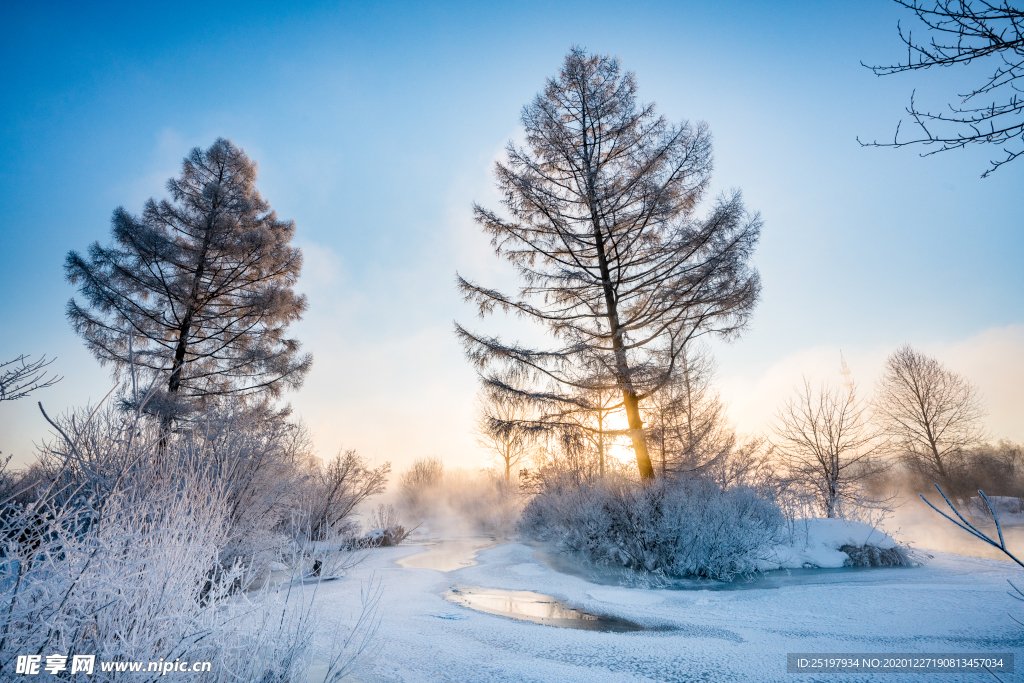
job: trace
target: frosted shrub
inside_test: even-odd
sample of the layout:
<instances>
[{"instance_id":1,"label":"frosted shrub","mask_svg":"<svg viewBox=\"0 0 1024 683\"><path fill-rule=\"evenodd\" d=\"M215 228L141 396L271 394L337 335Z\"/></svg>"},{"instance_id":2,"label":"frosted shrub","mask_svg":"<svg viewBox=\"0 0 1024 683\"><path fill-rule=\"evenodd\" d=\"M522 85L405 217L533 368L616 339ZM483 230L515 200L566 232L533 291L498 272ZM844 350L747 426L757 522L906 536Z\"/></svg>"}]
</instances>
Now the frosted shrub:
<instances>
[{"instance_id":1,"label":"frosted shrub","mask_svg":"<svg viewBox=\"0 0 1024 683\"><path fill-rule=\"evenodd\" d=\"M180 426L161 453L155 444L159 437L156 423L109 406L95 411L77 410L56 420L56 424L76 445L71 455L63 437L41 448L37 465L21 476L30 491L42 491L55 481L54 500L63 501L71 490L104 497L118 474L144 487L155 474L154 467L194 469L186 460L199 457L206 477L222 485L228 518L226 531L218 553L219 572L239 563L247 568L246 579L267 575L270 567L283 562L294 567L314 564L309 554L333 544L336 549L348 537L358 535L359 525L354 520L354 510L369 497L383 492L391 464L372 467L352 449L341 452L324 464L313 456L311 437L302 425L288 420L288 412L274 411L262 406L249 407L227 400L222 407Z\"/></svg>"},{"instance_id":2,"label":"frosted shrub","mask_svg":"<svg viewBox=\"0 0 1024 683\"><path fill-rule=\"evenodd\" d=\"M30 653L95 654L101 660L173 660L177 657L221 662L228 650L216 647L208 636L221 630L223 616L212 608L225 600L242 573L237 565L216 574L218 580L210 581L228 530L227 492L198 458L180 457L175 466L159 468L142 482L131 470L111 474L100 496L83 484L70 491L51 487L38 493L28 504L5 507L2 531L0 598L1 611L0 670L12 670L14 655Z\"/></svg>"},{"instance_id":3,"label":"frosted shrub","mask_svg":"<svg viewBox=\"0 0 1024 683\"><path fill-rule=\"evenodd\" d=\"M882 548L868 543L862 546L844 545L839 547L839 551L847 554L849 559L844 566L865 567L880 567L913 566L913 561L907 549L898 545L892 548Z\"/></svg>"},{"instance_id":4,"label":"frosted shrub","mask_svg":"<svg viewBox=\"0 0 1024 683\"><path fill-rule=\"evenodd\" d=\"M393 505L386 505L382 503L370 512L368 519L368 531L360 538L356 539L349 544L354 548L388 547L399 545L412 533L406 530L402 524L398 512Z\"/></svg>"},{"instance_id":5,"label":"frosted shrub","mask_svg":"<svg viewBox=\"0 0 1024 683\"><path fill-rule=\"evenodd\" d=\"M261 573L269 563L277 560L283 549L289 548L291 541L291 521L301 504L300 496L315 475L311 454L311 439L303 426L287 420L286 415L262 408L244 410L237 407L208 417L187 436L200 442L214 472L225 483L229 513L229 533L219 558L222 565L230 566L237 561L246 564L253 571Z\"/></svg>"},{"instance_id":6,"label":"frosted shrub","mask_svg":"<svg viewBox=\"0 0 1024 683\"><path fill-rule=\"evenodd\" d=\"M52 423L62 437L49 445L37 467L21 478L1 473L8 495L0 500L0 671L12 671L18 654L92 654L99 661L209 661L214 665L203 681L304 681L313 656L311 647L316 618L311 603L315 587L288 580L255 593L241 591L250 585L257 565L238 551L240 538L252 545L275 543L272 527L297 496L272 484L279 467L264 467L281 454L264 457L271 446L253 428L245 437L203 428L176 434L160 449L157 429L138 416L109 410ZM337 681L360 641L350 633L330 657L324 680ZM293 549L292 580L306 558ZM90 680L112 680L116 673L96 670ZM161 675L141 673L132 680L156 681ZM363 602L364 615L372 614L373 602ZM254 488L263 494L254 497L245 491ZM250 511L239 516L239 506Z\"/></svg>"},{"instance_id":7,"label":"frosted shrub","mask_svg":"<svg viewBox=\"0 0 1024 683\"><path fill-rule=\"evenodd\" d=\"M548 487L526 505L520 527L524 535L538 540L555 542L563 550L575 553L594 563L672 576L697 576L723 580L755 572L771 545L777 542L784 519L778 506L747 487L723 488L709 479L662 480L646 486L627 481L608 481L589 486Z\"/></svg>"},{"instance_id":8,"label":"frosted shrub","mask_svg":"<svg viewBox=\"0 0 1024 683\"><path fill-rule=\"evenodd\" d=\"M352 537L358 533L359 525L352 517L357 507L370 497L384 492L390 470L390 462L374 468L352 448L339 453L323 467L317 469L307 483L301 499L301 508L304 515L301 526L306 529L310 541L328 541L342 537Z\"/></svg>"}]
</instances>

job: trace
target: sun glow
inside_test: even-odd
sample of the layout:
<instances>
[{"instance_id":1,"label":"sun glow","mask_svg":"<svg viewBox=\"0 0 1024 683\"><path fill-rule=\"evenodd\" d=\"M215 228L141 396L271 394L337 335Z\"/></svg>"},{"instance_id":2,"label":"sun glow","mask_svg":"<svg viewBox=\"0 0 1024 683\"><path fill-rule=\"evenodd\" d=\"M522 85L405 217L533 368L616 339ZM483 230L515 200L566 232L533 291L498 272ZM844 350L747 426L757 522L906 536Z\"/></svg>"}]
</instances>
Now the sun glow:
<instances>
[{"instance_id":1,"label":"sun glow","mask_svg":"<svg viewBox=\"0 0 1024 683\"><path fill-rule=\"evenodd\" d=\"M635 463L636 459L631 440L627 435L608 435L605 439L605 452L607 456L615 459L624 465ZM620 410L607 415L603 421L603 429L608 432L623 432L628 429L628 421L624 411Z\"/></svg>"},{"instance_id":2,"label":"sun glow","mask_svg":"<svg viewBox=\"0 0 1024 683\"><path fill-rule=\"evenodd\" d=\"M628 439L623 442L618 442L613 444L607 448L606 452L609 457L614 459L625 465L636 464L636 455L631 443Z\"/></svg>"}]
</instances>

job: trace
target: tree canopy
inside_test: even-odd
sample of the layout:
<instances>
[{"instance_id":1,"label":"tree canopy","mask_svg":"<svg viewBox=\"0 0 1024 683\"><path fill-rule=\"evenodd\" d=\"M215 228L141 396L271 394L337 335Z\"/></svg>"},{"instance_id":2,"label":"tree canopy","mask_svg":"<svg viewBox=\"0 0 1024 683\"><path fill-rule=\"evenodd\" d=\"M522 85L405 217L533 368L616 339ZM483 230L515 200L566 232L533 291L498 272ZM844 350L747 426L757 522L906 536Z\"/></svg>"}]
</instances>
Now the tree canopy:
<instances>
[{"instance_id":1,"label":"tree canopy","mask_svg":"<svg viewBox=\"0 0 1024 683\"><path fill-rule=\"evenodd\" d=\"M70 300L66 309L69 321L101 363L112 365L116 377L133 371L161 378L163 389L152 401L152 410L169 419L192 407L226 396L277 396L284 387L299 387L311 364L311 356L299 354L299 342L286 336L287 325L299 319L306 306L305 298L292 290L302 267L301 251L291 245L295 222L279 220L255 187L258 165L230 141L219 138L207 151L195 147L183 162L181 176L167 181L170 200L148 200L140 216L119 207L112 213L112 246L92 245L85 256L71 250L64 265L69 282L77 285L84 301Z\"/></svg>"},{"instance_id":2,"label":"tree canopy","mask_svg":"<svg viewBox=\"0 0 1024 683\"><path fill-rule=\"evenodd\" d=\"M470 359L484 368L484 381L499 390L522 393L556 411L570 407L588 408L586 393L612 389L620 396L641 477L653 477L639 405L669 381L689 340L709 332L729 336L742 331L759 296L760 280L749 260L759 236L761 220L745 210L739 191L716 199L705 216L697 215L709 188L712 166L711 136L706 124L671 123L656 113L654 104L638 104L635 75L621 72L618 60L573 48L560 71L522 112L526 146L508 144L506 161L496 163L495 173L506 215L475 204L475 220L490 237L496 254L513 264L523 284L516 295L508 295L458 276L457 283L466 300L475 303L481 317L499 309L541 324L555 341L552 348L532 348L455 327ZM516 383L505 382L500 367L505 366L517 375Z\"/></svg>"}]
</instances>

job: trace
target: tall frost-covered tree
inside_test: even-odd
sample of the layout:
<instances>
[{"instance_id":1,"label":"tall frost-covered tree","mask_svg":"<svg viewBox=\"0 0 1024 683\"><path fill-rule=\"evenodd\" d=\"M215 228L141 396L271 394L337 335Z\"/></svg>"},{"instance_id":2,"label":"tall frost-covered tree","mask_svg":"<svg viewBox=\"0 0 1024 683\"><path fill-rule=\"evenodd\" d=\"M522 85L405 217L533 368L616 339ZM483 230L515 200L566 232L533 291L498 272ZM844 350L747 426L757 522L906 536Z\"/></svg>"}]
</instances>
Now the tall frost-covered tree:
<instances>
[{"instance_id":1,"label":"tall frost-covered tree","mask_svg":"<svg viewBox=\"0 0 1024 683\"><path fill-rule=\"evenodd\" d=\"M883 469L877 459L886 443L874 433L868 422L867 405L858 399L853 387L837 389L824 384L816 392L805 377L803 388L779 407L772 429L776 436L773 442L783 463L794 481L811 492L820 512L827 518L841 517L847 511L862 507L876 507L884 503L866 496L865 481Z\"/></svg>"},{"instance_id":2,"label":"tall frost-covered tree","mask_svg":"<svg viewBox=\"0 0 1024 683\"><path fill-rule=\"evenodd\" d=\"M497 184L504 197L505 216L475 204L475 220L489 234L497 254L513 264L523 284L516 295L507 295L458 276L458 288L483 316L499 308L543 325L555 341L549 349L532 348L455 327L471 359L483 368L485 382L501 390L524 391L506 384L492 364L505 365L533 384L529 397L551 405L579 403L581 393L613 388L621 398L640 476L649 481L654 475L642 423L641 405L669 381L689 340L704 334L734 335L744 327L760 293L759 276L748 262L759 236L760 218L745 211L739 192L717 199L703 217L697 213L708 190L712 167L711 136L706 124L672 124L656 114L654 104L638 104L635 75L621 72L618 60L573 48L560 71L522 112L526 146L509 143L506 161L495 164Z\"/></svg>"},{"instance_id":3,"label":"tall frost-covered tree","mask_svg":"<svg viewBox=\"0 0 1024 683\"><path fill-rule=\"evenodd\" d=\"M950 482L951 467L963 452L985 440L985 431L981 422L984 410L977 388L965 378L951 370L935 359L904 345L888 357L878 384L874 405L876 417L884 433L895 442L908 462L921 472L935 477L948 486Z\"/></svg>"},{"instance_id":4,"label":"tall frost-covered tree","mask_svg":"<svg viewBox=\"0 0 1024 683\"><path fill-rule=\"evenodd\" d=\"M130 372L160 376L163 388L151 402L151 411L159 413L165 428L181 413L227 396L277 396L284 387L299 387L311 364L311 356L299 353L299 342L286 336L287 325L299 319L306 306L305 298L292 291L302 264L301 251L290 244L296 228L293 221L280 221L254 186L258 165L227 139L218 139L207 151L196 147L184 160L181 175L167 182L170 200L148 200L140 216L118 207L112 217L112 246L91 245L86 256L71 250L64 265L69 282L77 285L85 302L68 301L67 317L101 363L113 365L115 378Z\"/></svg>"}]
</instances>

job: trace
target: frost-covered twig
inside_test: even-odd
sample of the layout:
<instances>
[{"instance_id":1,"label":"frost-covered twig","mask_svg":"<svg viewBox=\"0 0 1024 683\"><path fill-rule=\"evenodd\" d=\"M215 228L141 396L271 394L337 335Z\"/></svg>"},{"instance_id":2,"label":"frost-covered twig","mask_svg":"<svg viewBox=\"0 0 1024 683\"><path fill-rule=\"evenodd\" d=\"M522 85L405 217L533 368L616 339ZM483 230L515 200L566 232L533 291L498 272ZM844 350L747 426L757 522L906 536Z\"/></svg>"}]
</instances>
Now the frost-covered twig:
<instances>
[{"instance_id":1,"label":"frost-covered twig","mask_svg":"<svg viewBox=\"0 0 1024 683\"><path fill-rule=\"evenodd\" d=\"M996 527L999 539L998 543L989 536L979 530L962 516L939 486L935 484L937 490L960 521L955 520L944 513L933 505L921 494L922 500L942 516L980 540L1000 550L1021 567L1024 567L1024 563L1007 549L998 516L991 502L983 491L978 491L987 505ZM1010 596L1020 600L1024 600L1024 592L1008 579L1008 582L1017 594L1007 592ZM986 671L998 681L1003 682L992 670L985 666ZM1020 626L1024 627L1024 623L1009 614L1007 615Z\"/></svg>"},{"instance_id":2,"label":"frost-covered twig","mask_svg":"<svg viewBox=\"0 0 1024 683\"><path fill-rule=\"evenodd\" d=\"M34 391L52 386L64 378L56 376L47 377L43 369L51 364L55 359L47 360L45 356L36 361L28 361L29 356L23 354L10 361L0 362L0 401L9 400L16 400L24 397Z\"/></svg>"},{"instance_id":3,"label":"frost-covered twig","mask_svg":"<svg viewBox=\"0 0 1024 683\"><path fill-rule=\"evenodd\" d=\"M361 610L360 614L348 635L343 642L332 650L324 677L324 683L334 683L350 673L358 657L364 653L373 642L380 625L379 603L383 593L383 583L372 574L368 583L360 587Z\"/></svg>"}]
</instances>

